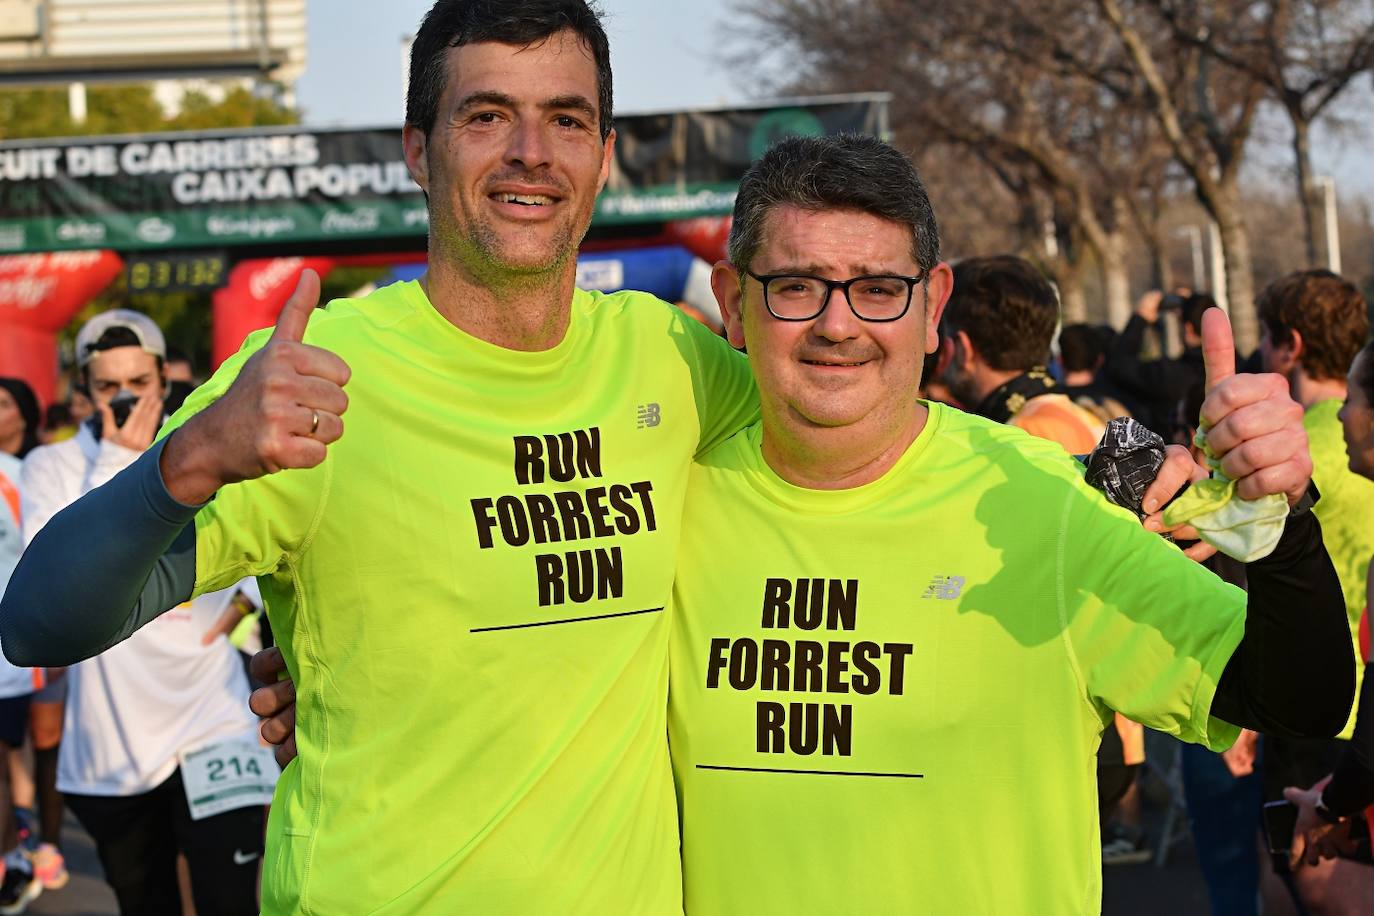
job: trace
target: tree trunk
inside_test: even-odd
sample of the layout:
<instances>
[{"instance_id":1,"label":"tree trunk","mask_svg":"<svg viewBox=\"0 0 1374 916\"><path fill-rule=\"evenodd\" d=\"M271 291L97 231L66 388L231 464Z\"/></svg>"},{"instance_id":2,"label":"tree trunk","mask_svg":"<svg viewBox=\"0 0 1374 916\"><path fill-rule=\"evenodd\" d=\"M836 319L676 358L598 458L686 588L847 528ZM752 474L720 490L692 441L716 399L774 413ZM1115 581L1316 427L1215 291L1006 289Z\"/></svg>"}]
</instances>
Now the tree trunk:
<instances>
[{"instance_id":1,"label":"tree trunk","mask_svg":"<svg viewBox=\"0 0 1374 916\"><path fill-rule=\"evenodd\" d=\"M1119 330L1125 326L1133 311L1131 298L1130 279L1127 261L1127 239L1123 231L1117 230L1108 234L1099 254L1104 287L1108 322L1115 328Z\"/></svg>"},{"instance_id":2,"label":"tree trunk","mask_svg":"<svg viewBox=\"0 0 1374 916\"><path fill-rule=\"evenodd\" d=\"M1243 221L1238 189L1235 182L1230 182L1210 201L1212 214L1217 223L1222 244L1230 318L1238 354L1243 358L1253 352L1258 343L1258 323L1254 300L1255 296L1252 259L1247 230Z\"/></svg>"},{"instance_id":3,"label":"tree trunk","mask_svg":"<svg viewBox=\"0 0 1374 916\"><path fill-rule=\"evenodd\" d=\"M1324 253L1319 250L1318 228L1321 218L1318 212L1311 172L1310 125L1299 111L1290 107L1288 111L1294 132L1293 146L1295 159L1298 201L1302 215L1308 267L1316 267L1326 263Z\"/></svg>"}]
</instances>

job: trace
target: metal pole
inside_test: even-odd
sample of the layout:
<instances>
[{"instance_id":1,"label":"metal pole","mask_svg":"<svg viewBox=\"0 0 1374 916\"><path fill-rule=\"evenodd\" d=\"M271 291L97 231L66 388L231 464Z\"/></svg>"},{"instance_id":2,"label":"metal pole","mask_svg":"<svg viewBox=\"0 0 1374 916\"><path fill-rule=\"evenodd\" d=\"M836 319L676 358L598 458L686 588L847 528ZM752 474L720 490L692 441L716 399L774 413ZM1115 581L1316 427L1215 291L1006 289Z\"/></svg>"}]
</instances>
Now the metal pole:
<instances>
[{"instance_id":1,"label":"metal pole","mask_svg":"<svg viewBox=\"0 0 1374 916\"><path fill-rule=\"evenodd\" d=\"M1215 221L1209 219L1207 224L1209 245L1211 260L1211 293L1220 307L1229 314L1229 306L1223 248L1218 225Z\"/></svg>"},{"instance_id":2,"label":"metal pole","mask_svg":"<svg viewBox=\"0 0 1374 916\"><path fill-rule=\"evenodd\" d=\"M1329 176L1315 178L1320 193L1324 218L1324 230L1326 253L1327 268L1338 275L1341 271L1341 257L1337 205L1334 178Z\"/></svg>"}]
</instances>

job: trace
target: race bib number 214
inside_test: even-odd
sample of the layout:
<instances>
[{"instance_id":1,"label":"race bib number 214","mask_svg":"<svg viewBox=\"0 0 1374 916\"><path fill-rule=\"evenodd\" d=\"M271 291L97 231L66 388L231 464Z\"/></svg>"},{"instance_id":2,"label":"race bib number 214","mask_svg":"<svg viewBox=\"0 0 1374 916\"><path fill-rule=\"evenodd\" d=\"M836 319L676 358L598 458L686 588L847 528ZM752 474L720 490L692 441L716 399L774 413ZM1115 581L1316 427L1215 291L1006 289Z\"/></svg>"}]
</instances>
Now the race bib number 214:
<instances>
[{"instance_id":1,"label":"race bib number 214","mask_svg":"<svg viewBox=\"0 0 1374 916\"><path fill-rule=\"evenodd\" d=\"M279 770L271 751L251 741L237 740L216 743L180 755L182 777L192 819L197 820L226 811L253 805L265 805L271 803Z\"/></svg>"}]
</instances>

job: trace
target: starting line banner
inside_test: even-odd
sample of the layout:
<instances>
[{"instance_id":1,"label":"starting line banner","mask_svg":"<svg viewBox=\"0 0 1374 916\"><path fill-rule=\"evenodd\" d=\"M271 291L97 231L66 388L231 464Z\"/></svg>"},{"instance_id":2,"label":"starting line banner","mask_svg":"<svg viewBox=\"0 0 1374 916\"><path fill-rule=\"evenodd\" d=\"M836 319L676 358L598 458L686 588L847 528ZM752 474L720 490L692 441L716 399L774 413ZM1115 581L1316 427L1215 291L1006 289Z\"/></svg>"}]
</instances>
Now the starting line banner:
<instances>
[{"instance_id":1,"label":"starting line banner","mask_svg":"<svg viewBox=\"0 0 1374 916\"><path fill-rule=\"evenodd\" d=\"M421 236L428 230L425 200L403 164L399 129L311 129L291 127L243 130L0 143L0 254L101 248L129 251ZM616 163L594 214L594 225L651 223L730 213L739 179L750 162L779 137L850 132L885 134L887 96L875 94L806 99L760 107L623 116L617 119Z\"/></svg>"}]
</instances>

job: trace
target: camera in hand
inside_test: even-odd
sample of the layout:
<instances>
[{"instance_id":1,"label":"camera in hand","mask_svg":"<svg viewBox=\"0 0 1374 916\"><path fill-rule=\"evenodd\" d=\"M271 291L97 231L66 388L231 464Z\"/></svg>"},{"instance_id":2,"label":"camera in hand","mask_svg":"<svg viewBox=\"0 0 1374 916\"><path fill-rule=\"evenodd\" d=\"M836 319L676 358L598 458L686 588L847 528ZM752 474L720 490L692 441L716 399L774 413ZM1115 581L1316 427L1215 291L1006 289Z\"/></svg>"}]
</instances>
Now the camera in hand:
<instances>
[{"instance_id":1,"label":"camera in hand","mask_svg":"<svg viewBox=\"0 0 1374 916\"><path fill-rule=\"evenodd\" d=\"M132 410L139 400L137 396L127 391L120 391L108 404L117 427L122 427L127 420Z\"/></svg>"},{"instance_id":2,"label":"camera in hand","mask_svg":"<svg viewBox=\"0 0 1374 916\"><path fill-rule=\"evenodd\" d=\"M1168 311L1172 310L1181 312L1184 308L1187 300L1178 294L1171 293L1163 296L1159 307L1160 311Z\"/></svg>"}]
</instances>

